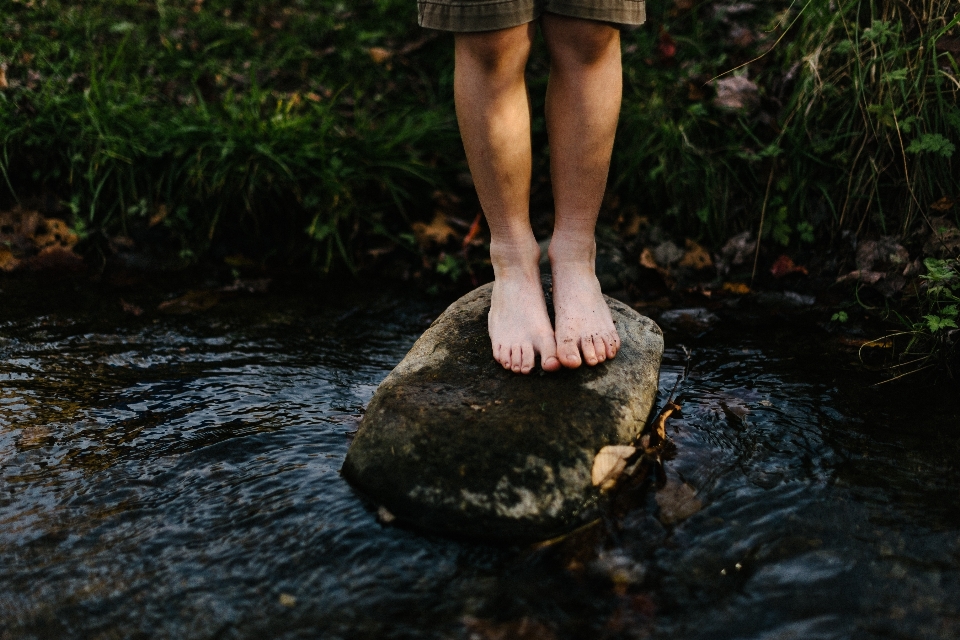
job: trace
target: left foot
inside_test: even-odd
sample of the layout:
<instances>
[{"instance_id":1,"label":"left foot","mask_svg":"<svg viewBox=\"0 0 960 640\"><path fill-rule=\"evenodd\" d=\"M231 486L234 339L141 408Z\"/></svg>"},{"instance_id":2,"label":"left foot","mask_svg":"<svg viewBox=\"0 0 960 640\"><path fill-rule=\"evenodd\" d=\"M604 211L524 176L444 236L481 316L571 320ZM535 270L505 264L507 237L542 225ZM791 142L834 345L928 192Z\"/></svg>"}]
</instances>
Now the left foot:
<instances>
[{"instance_id":1,"label":"left foot","mask_svg":"<svg viewBox=\"0 0 960 640\"><path fill-rule=\"evenodd\" d=\"M583 362L590 366L614 358L620 346L620 339L595 274L595 242L591 236L588 242L559 238L555 235L549 250L553 276L553 301L555 312L555 336L557 347L557 355L563 367L576 368Z\"/></svg>"}]
</instances>

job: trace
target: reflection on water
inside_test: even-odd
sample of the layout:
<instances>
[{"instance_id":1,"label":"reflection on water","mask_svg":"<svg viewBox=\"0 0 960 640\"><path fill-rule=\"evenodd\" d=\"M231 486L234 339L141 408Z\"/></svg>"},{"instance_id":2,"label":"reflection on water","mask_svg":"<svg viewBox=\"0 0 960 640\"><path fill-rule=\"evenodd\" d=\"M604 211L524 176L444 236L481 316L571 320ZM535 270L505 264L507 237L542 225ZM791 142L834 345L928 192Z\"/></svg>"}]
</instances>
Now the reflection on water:
<instances>
[{"instance_id":1,"label":"reflection on water","mask_svg":"<svg viewBox=\"0 0 960 640\"><path fill-rule=\"evenodd\" d=\"M386 290L345 295L289 293L227 300L209 312L188 317L124 316L112 295L63 289L56 303L28 294L30 283L3 282L0 309L0 638L465 638L470 637L738 639L939 638L960 636L959 414L956 401L920 397L916 389L864 389L864 381L823 333L803 332L789 322L723 323L719 331L692 342L694 372L681 388L682 414L669 422L677 452L666 468L668 480L692 484L703 507L687 520L665 527L652 496L579 548L508 549L458 542L379 525L338 474L353 428L377 385L444 305ZM683 367L685 357L669 334L660 388L668 391Z\"/></svg>"}]
</instances>

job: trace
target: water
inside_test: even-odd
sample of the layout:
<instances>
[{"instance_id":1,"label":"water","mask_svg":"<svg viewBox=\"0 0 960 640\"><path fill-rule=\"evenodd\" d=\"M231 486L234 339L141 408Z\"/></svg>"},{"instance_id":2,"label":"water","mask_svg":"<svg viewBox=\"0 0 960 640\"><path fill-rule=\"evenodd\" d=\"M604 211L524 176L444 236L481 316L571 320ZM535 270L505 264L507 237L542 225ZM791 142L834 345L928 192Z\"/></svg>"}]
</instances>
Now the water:
<instances>
[{"instance_id":1,"label":"water","mask_svg":"<svg viewBox=\"0 0 960 640\"><path fill-rule=\"evenodd\" d=\"M697 341L670 335L661 376L661 399L685 364L681 341L692 349L693 374L681 389L682 415L669 422L676 453L665 469L668 480L694 486L702 508L686 520L665 527L651 490L636 494L633 508L596 535L546 550L476 545L380 525L337 473L363 408L377 385L448 301L412 296L399 289L353 286L347 291L284 292L226 298L208 312L168 317L152 311L164 293L145 282L126 289L87 283L5 280L0 295L0 638L613 638L728 639L960 638L960 410L951 390L881 386L855 365L856 355L808 322L759 312L737 315ZM139 318L122 312L122 296L149 309Z\"/></svg>"}]
</instances>

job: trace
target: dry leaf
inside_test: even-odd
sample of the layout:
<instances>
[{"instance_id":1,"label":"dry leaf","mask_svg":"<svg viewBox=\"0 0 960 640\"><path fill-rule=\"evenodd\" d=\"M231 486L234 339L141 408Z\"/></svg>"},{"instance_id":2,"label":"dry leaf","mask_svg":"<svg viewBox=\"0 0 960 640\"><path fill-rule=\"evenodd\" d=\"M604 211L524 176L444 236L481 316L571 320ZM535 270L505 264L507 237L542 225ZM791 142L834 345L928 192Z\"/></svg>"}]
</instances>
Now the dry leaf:
<instances>
[{"instance_id":1,"label":"dry leaf","mask_svg":"<svg viewBox=\"0 0 960 640\"><path fill-rule=\"evenodd\" d=\"M636 453L636 448L628 445L614 445L603 447L594 458L591 476L593 486L599 486L603 492L613 487L617 479L626 466L627 460Z\"/></svg>"},{"instance_id":2,"label":"dry leaf","mask_svg":"<svg viewBox=\"0 0 960 640\"><path fill-rule=\"evenodd\" d=\"M156 207L155 211L148 220L148 227L150 228L154 227L164 221L168 214L168 208L165 204L161 204Z\"/></svg>"},{"instance_id":3,"label":"dry leaf","mask_svg":"<svg viewBox=\"0 0 960 640\"><path fill-rule=\"evenodd\" d=\"M0 90L8 89L8 83L6 75L6 65L0 65Z\"/></svg>"},{"instance_id":4,"label":"dry leaf","mask_svg":"<svg viewBox=\"0 0 960 640\"><path fill-rule=\"evenodd\" d=\"M770 271L773 276L777 278L781 278L792 274L799 273L804 275L808 275L808 271L805 267L797 265L787 255L781 255L773 264Z\"/></svg>"},{"instance_id":5,"label":"dry leaf","mask_svg":"<svg viewBox=\"0 0 960 640\"><path fill-rule=\"evenodd\" d=\"M0 247L0 271L11 272L15 270L21 262L15 258L10 250L4 247Z\"/></svg>"},{"instance_id":6,"label":"dry leaf","mask_svg":"<svg viewBox=\"0 0 960 640\"><path fill-rule=\"evenodd\" d=\"M380 47L370 47L368 52L372 60L377 64L381 64L389 60L393 56L393 52L387 49Z\"/></svg>"},{"instance_id":7,"label":"dry leaf","mask_svg":"<svg viewBox=\"0 0 960 640\"><path fill-rule=\"evenodd\" d=\"M377 519L383 524L389 524L396 520L396 517L384 506L379 506L377 513Z\"/></svg>"},{"instance_id":8,"label":"dry leaf","mask_svg":"<svg viewBox=\"0 0 960 640\"><path fill-rule=\"evenodd\" d=\"M444 245L457 235L453 228L449 225L444 214L438 211L430 223L416 222L411 225L414 234L421 248L426 248L432 245Z\"/></svg>"},{"instance_id":9,"label":"dry leaf","mask_svg":"<svg viewBox=\"0 0 960 640\"><path fill-rule=\"evenodd\" d=\"M482 212L477 214L466 235L463 240L462 245L464 249L471 244L478 235L481 228Z\"/></svg>"},{"instance_id":10,"label":"dry leaf","mask_svg":"<svg viewBox=\"0 0 960 640\"><path fill-rule=\"evenodd\" d=\"M724 282L721 288L722 291L728 293L735 295L746 295L752 292L751 291L750 287L744 283L734 282Z\"/></svg>"},{"instance_id":11,"label":"dry leaf","mask_svg":"<svg viewBox=\"0 0 960 640\"><path fill-rule=\"evenodd\" d=\"M22 261L23 266L33 270L56 271L80 271L83 267L83 259L68 248L58 245L52 245L44 248L37 254Z\"/></svg>"},{"instance_id":12,"label":"dry leaf","mask_svg":"<svg viewBox=\"0 0 960 640\"><path fill-rule=\"evenodd\" d=\"M674 481L669 481L664 487L657 491L655 498L660 511L659 518L663 524L668 525L681 521L693 515L702 509L702 502L696 498L696 490L690 485L686 483L678 483Z\"/></svg>"},{"instance_id":13,"label":"dry leaf","mask_svg":"<svg viewBox=\"0 0 960 640\"><path fill-rule=\"evenodd\" d=\"M128 303L122 299L120 301L121 307L123 311L137 317L143 314L144 310L140 307L134 304Z\"/></svg>"},{"instance_id":14,"label":"dry leaf","mask_svg":"<svg viewBox=\"0 0 960 640\"><path fill-rule=\"evenodd\" d=\"M285 593L281 593L279 597L279 605L289 608L296 606L297 600L295 596Z\"/></svg>"},{"instance_id":15,"label":"dry leaf","mask_svg":"<svg viewBox=\"0 0 960 640\"><path fill-rule=\"evenodd\" d=\"M651 250L648 248L644 248L640 256L639 262L641 266L649 269L658 270L659 266L656 261Z\"/></svg>"},{"instance_id":16,"label":"dry leaf","mask_svg":"<svg viewBox=\"0 0 960 640\"><path fill-rule=\"evenodd\" d=\"M67 248L71 248L78 242L78 237L62 219L51 218L50 219L42 220L38 223L32 239L35 245L41 249L52 246L57 245Z\"/></svg>"},{"instance_id":17,"label":"dry leaf","mask_svg":"<svg viewBox=\"0 0 960 640\"><path fill-rule=\"evenodd\" d=\"M653 431L659 440L659 442L653 442L653 447L655 447L666 440L666 421L673 413L680 410L681 408L679 404L670 401L658 417Z\"/></svg>"},{"instance_id":18,"label":"dry leaf","mask_svg":"<svg viewBox=\"0 0 960 640\"><path fill-rule=\"evenodd\" d=\"M503 622L499 622L467 616L462 620L469 633L466 637L470 640L555 640L556 636L552 629L541 623L528 617L524 617L519 620Z\"/></svg>"},{"instance_id":19,"label":"dry leaf","mask_svg":"<svg viewBox=\"0 0 960 640\"><path fill-rule=\"evenodd\" d=\"M181 315L210 309L218 303L221 297L218 292L207 290L195 290L188 292L184 295L178 298L161 303L157 308L159 312L175 315Z\"/></svg>"},{"instance_id":20,"label":"dry leaf","mask_svg":"<svg viewBox=\"0 0 960 640\"><path fill-rule=\"evenodd\" d=\"M731 76L716 81L716 95L714 99L714 104L719 107L732 110L739 110L753 107L759 100L759 93L757 85L746 77L740 76Z\"/></svg>"},{"instance_id":21,"label":"dry leaf","mask_svg":"<svg viewBox=\"0 0 960 640\"><path fill-rule=\"evenodd\" d=\"M708 252L702 246L689 239L685 239L685 246L686 250L678 265L681 267L686 267L698 270L708 268L713 266L713 262Z\"/></svg>"},{"instance_id":22,"label":"dry leaf","mask_svg":"<svg viewBox=\"0 0 960 640\"><path fill-rule=\"evenodd\" d=\"M948 211L953 208L954 204L953 200L945 196L934 203L930 205L930 208L936 211L940 212L944 212Z\"/></svg>"}]
</instances>

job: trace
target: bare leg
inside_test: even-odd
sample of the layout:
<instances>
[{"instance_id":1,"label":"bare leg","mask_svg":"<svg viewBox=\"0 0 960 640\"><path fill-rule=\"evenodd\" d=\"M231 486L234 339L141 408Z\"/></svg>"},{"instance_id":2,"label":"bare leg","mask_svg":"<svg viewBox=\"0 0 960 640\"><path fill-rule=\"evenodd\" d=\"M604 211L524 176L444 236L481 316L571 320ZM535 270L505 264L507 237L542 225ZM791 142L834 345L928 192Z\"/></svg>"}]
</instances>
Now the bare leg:
<instances>
[{"instance_id":1,"label":"bare leg","mask_svg":"<svg viewBox=\"0 0 960 640\"><path fill-rule=\"evenodd\" d=\"M542 16L542 26L551 57L551 67L547 95L546 112L551 154L551 171L556 211L554 235L549 250L553 275L557 354L564 367L576 368L584 361L591 366L615 356L620 346L620 340L595 274L596 246L594 236L596 222L605 189L621 102L622 80L619 30L606 24L549 14Z\"/></svg>"},{"instance_id":2,"label":"bare leg","mask_svg":"<svg viewBox=\"0 0 960 640\"><path fill-rule=\"evenodd\" d=\"M529 24L499 31L456 35L455 99L459 124L469 165L483 210L491 230L491 257L495 278L488 323L494 358L506 368L525 374L532 371L538 353L544 370L552 371L561 368L556 356L556 345L541 286L538 263L540 253L529 222L529 205L531 170L530 107L524 73L536 25Z\"/></svg>"}]
</instances>

